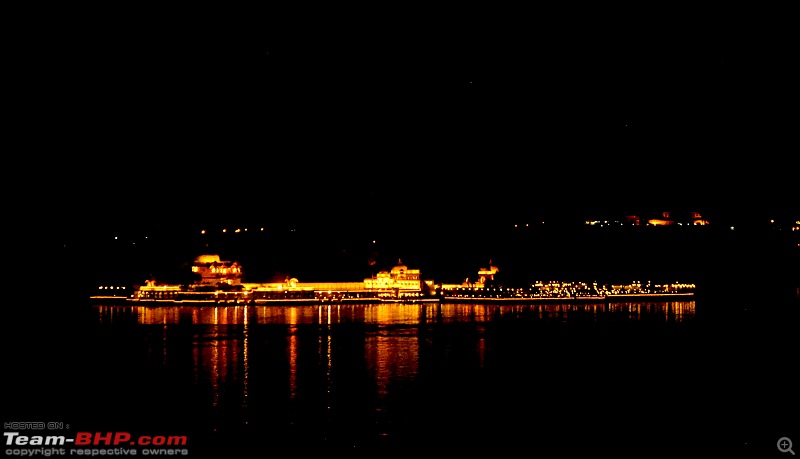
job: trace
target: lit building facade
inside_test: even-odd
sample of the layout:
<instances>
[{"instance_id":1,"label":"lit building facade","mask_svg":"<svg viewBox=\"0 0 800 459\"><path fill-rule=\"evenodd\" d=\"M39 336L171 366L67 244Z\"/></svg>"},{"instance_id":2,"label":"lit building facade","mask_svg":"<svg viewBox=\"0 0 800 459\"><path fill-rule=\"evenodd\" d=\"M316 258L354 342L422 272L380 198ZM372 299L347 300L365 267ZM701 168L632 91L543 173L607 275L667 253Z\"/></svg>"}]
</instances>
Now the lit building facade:
<instances>
[{"instance_id":1,"label":"lit building facade","mask_svg":"<svg viewBox=\"0 0 800 459\"><path fill-rule=\"evenodd\" d=\"M263 301L280 300L312 301L361 300L382 300L399 299L410 300L428 297L434 288L432 280L423 281L419 269L410 269L400 261L391 270L378 272L376 276L364 279L360 282L299 282L297 278L286 278L284 282L261 283L242 282L243 276L242 267L235 261L224 261L217 255L202 255L196 258L192 266L192 272L200 275L200 280L189 286L165 285L158 285L153 281L149 281L134 293L134 299L144 300L228 302L258 303Z\"/></svg>"},{"instance_id":2,"label":"lit building facade","mask_svg":"<svg viewBox=\"0 0 800 459\"><path fill-rule=\"evenodd\" d=\"M677 219L672 216L670 212L663 212L661 218L648 219L648 225L653 226L664 226L679 225L702 226L707 225L710 223L703 218L699 212L690 212L687 218L681 219Z\"/></svg>"},{"instance_id":3,"label":"lit building facade","mask_svg":"<svg viewBox=\"0 0 800 459\"><path fill-rule=\"evenodd\" d=\"M243 272L241 266L235 261L222 261L218 255L201 255L196 258L192 267L192 272L201 275L200 285L216 285L220 284L237 285L241 284Z\"/></svg>"}]
</instances>

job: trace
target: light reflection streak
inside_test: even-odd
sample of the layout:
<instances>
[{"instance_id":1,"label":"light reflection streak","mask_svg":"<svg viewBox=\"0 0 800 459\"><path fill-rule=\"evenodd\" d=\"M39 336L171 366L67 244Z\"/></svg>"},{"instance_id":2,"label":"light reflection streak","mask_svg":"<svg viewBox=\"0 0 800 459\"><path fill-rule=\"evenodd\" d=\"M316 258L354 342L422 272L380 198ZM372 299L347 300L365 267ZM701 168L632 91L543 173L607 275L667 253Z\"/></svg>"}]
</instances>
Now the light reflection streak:
<instances>
[{"instance_id":1,"label":"light reflection streak","mask_svg":"<svg viewBox=\"0 0 800 459\"><path fill-rule=\"evenodd\" d=\"M373 369L378 390L378 394L381 398L385 397L388 391L388 384L391 374L389 366L389 349L391 345L385 336L377 336L373 346L367 345L367 351L366 351L368 362L372 363ZM372 347L373 351L368 350Z\"/></svg>"},{"instance_id":2,"label":"light reflection streak","mask_svg":"<svg viewBox=\"0 0 800 459\"><path fill-rule=\"evenodd\" d=\"M210 334L208 344L202 344L198 343L201 347L206 346L210 348L210 357L207 361L204 359L196 363L196 367L200 373L209 374L212 392L212 406L217 408L219 401L219 383L221 377L219 363L219 336L217 327L213 327Z\"/></svg>"},{"instance_id":3,"label":"light reflection streak","mask_svg":"<svg viewBox=\"0 0 800 459\"><path fill-rule=\"evenodd\" d=\"M325 364L326 380L326 409L330 413L332 402L330 399L331 396L332 380L331 376L332 372L332 357L331 352L332 346L332 338L330 329L331 321L331 308L329 304L326 311L327 319L327 333L325 333L325 350L326 360Z\"/></svg>"},{"instance_id":4,"label":"light reflection streak","mask_svg":"<svg viewBox=\"0 0 800 459\"><path fill-rule=\"evenodd\" d=\"M365 355L368 365L373 370L379 397L383 398L387 395L390 382L399 379L409 379L418 373L419 359L419 337L416 330L400 329L381 333L367 340L366 344Z\"/></svg>"},{"instance_id":5,"label":"light reflection streak","mask_svg":"<svg viewBox=\"0 0 800 459\"><path fill-rule=\"evenodd\" d=\"M296 327L292 327L289 332L288 341L289 376L289 380L290 398L295 398L297 395L297 373L298 351L298 339Z\"/></svg>"},{"instance_id":6,"label":"light reflection streak","mask_svg":"<svg viewBox=\"0 0 800 459\"><path fill-rule=\"evenodd\" d=\"M242 401L241 406L245 409L244 412L247 413L249 392L248 393L249 370L249 331L248 308L249 307L245 306L243 316L244 326L243 333L242 358L243 362L242 385L243 385L242 392ZM247 420L245 420L245 424L248 424Z\"/></svg>"}]
</instances>

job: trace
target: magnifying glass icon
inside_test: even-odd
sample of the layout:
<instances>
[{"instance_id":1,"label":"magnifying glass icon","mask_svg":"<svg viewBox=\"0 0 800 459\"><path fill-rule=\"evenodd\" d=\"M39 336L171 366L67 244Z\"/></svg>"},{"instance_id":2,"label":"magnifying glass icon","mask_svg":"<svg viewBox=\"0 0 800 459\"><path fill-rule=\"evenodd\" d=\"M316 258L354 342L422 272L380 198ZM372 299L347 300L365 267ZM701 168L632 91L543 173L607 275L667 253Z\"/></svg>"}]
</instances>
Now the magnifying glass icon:
<instances>
[{"instance_id":1,"label":"magnifying glass icon","mask_svg":"<svg viewBox=\"0 0 800 459\"><path fill-rule=\"evenodd\" d=\"M782 437L778 440L777 444L778 450L783 453L788 452L792 454L792 455L796 455L795 454L792 449L792 440L787 437Z\"/></svg>"}]
</instances>

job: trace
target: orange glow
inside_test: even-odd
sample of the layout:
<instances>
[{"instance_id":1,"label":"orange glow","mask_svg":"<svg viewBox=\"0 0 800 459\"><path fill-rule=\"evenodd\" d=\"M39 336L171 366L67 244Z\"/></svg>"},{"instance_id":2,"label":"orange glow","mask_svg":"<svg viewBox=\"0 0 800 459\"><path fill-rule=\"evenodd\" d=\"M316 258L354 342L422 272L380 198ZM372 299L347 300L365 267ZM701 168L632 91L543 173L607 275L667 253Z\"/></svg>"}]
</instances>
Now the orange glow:
<instances>
[{"instance_id":1,"label":"orange glow","mask_svg":"<svg viewBox=\"0 0 800 459\"><path fill-rule=\"evenodd\" d=\"M289 337L288 352L290 379L289 386L290 384L290 397L293 398L296 396L297 388L297 371L298 349L298 338L296 333L292 332Z\"/></svg>"},{"instance_id":2,"label":"orange glow","mask_svg":"<svg viewBox=\"0 0 800 459\"><path fill-rule=\"evenodd\" d=\"M292 307L288 308L288 315L289 317L288 324L295 325L299 324L298 323L298 311L296 307Z\"/></svg>"}]
</instances>

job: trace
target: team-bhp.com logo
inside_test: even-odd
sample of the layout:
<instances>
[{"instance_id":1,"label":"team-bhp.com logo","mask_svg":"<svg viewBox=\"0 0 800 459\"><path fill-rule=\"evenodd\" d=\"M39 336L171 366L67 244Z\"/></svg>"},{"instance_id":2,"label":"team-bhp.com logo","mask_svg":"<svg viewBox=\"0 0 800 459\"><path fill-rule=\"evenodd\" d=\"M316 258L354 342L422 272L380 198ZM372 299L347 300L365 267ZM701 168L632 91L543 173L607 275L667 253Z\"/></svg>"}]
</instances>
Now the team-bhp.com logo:
<instances>
[{"instance_id":1,"label":"team-bhp.com logo","mask_svg":"<svg viewBox=\"0 0 800 459\"><path fill-rule=\"evenodd\" d=\"M9 455L33 456L38 455L46 456L55 455L135 455L139 453L145 455L188 455L188 450L184 448L187 444L187 437L180 435L133 435L128 432L76 432L74 436L56 435L23 435L18 432L3 432L6 447L12 447L5 451ZM83 448L70 448L67 452L66 446L74 446ZM114 449L105 449L101 447L111 447ZM143 447L138 449L132 447Z\"/></svg>"},{"instance_id":2,"label":"team-bhp.com logo","mask_svg":"<svg viewBox=\"0 0 800 459\"><path fill-rule=\"evenodd\" d=\"M187 436L168 436L158 435L154 436L142 435L134 437L129 432L77 432L74 438L53 435L43 436L31 436L21 435L17 432L3 432L6 439L6 445L24 446L31 445L62 446L66 444L73 444L79 446L175 446L185 446L187 442Z\"/></svg>"}]
</instances>

